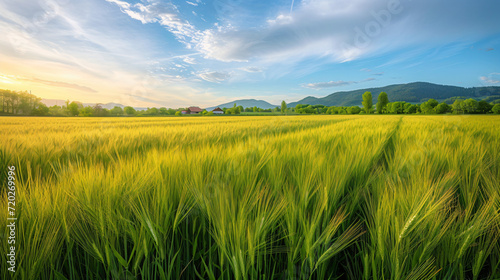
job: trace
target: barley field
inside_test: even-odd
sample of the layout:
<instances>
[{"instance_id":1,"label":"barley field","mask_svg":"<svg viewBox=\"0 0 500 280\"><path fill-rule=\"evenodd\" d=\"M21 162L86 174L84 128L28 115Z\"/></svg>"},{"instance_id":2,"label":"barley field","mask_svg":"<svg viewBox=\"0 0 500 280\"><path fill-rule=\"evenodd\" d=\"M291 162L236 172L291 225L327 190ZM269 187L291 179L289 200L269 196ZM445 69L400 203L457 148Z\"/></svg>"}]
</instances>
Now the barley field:
<instances>
[{"instance_id":1,"label":"barley field","mask_svg":"<svg viewBox=\"0 0 500 280\"><path fill-rule=\"evenodd\" d=\"M165 118L0 118L0 178L2 183L0 220L7 225L7 188L8 166L16 167L16 273L7 270L8 230L2 231L0 279L386 279L500 279L500 116L341 116L285 116Z\"/></svg>"}]
</instances>

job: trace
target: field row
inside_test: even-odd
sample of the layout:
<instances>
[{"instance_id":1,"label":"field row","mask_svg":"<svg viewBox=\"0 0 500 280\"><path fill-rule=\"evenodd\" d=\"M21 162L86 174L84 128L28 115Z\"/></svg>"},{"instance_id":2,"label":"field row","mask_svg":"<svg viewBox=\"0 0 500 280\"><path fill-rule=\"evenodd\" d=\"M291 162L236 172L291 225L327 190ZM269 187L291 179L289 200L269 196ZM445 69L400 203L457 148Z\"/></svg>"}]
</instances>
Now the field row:
<instances>
[{"instance_id":1,"label":"field row","mask_svg":"<svg viewBox=\"0 0 500 280\"><path fill-rule=\"evenodd\" d=\"M1 169L13 164L19 169L18 201L19 215L18 279L336 279L340 277L351 279L498 279L500 275L500 189L500 117L490 116L285 116L279 117L161 118L95 119L65 119L1 118L0 149ZM1 278L7 279L9 272L2 265ZM6 208L6 194L2 193L1 208ZM2 263L8 250L2 245ZM6 219L6 211L0 211L0 218Z\"/></svg>"}]
</instances>

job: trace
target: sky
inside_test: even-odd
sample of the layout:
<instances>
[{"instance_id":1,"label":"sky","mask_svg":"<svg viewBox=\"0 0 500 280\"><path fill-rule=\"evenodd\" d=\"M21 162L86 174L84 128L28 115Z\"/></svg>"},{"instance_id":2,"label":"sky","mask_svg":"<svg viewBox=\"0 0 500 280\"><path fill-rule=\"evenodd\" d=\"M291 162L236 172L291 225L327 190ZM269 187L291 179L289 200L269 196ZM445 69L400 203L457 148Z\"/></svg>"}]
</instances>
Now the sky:
<instances>
[{"instance_id":1,"label":"sky","mask_svg":"<svg viewBox=\"0 0 500 280\"><path fill-rule=\"evenodd\" d=\"M419 81L467 87L500 85L500 1L494 0L277 0L200 0L178 1L154 0L1 0L0 8L0 89L25 90L45 99L75 100L90 103L117 103L138 107L177 107L194 106L208 107L238 99L262 99L274 104L297 101L307 96L323 97L335 92Z\"/></svg>"}]
</instances>

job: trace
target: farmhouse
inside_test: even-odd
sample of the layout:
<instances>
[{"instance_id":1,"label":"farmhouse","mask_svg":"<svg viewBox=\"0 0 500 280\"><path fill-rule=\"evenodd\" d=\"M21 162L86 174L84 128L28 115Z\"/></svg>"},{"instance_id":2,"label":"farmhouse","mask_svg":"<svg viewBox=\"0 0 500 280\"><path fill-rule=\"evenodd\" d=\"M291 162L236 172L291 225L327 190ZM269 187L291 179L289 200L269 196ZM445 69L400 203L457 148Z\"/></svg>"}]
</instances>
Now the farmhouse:
<instances>
[{"instance_id":1,"label":"farmhouse","mask_svg":"<svg viewBox=\"0 0 500 280\"><path fill-rule=\"evenodd\" d=\"M200 114L203 110L201 108L197 107L190 107L186 110L181 111L182 114Z\"/></svg>"},{"instance_id":2,"label":"farmhouse","mask_svg":"<svg viewBox=\"0 0 500 280\"><path fill-rule=\"evenodd\" d=\"M224 111L220 108L218 107L213 110L211 111L215 114L224 114Z\"/></svg>"},{"instance_id":3,"label":"farmhouse","mask_svg":"<svg viewBox=\"0 0 500 280\"><path fill-rule=\"evenodd\" d=\"M200 114L203 110L201 108L197 107L189 107L188 110L190 113L191 114Z\"/></svg>"}]
</instances>

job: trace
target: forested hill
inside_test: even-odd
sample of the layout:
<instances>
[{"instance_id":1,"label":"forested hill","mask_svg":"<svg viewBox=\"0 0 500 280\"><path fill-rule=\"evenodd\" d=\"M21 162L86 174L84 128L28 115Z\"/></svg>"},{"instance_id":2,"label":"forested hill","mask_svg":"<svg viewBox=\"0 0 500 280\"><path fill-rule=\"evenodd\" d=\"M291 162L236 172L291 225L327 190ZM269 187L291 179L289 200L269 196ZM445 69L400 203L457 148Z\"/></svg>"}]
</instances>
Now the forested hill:
<instances>
[{"instance_id":1,"label":"forested hill","mask_svg":"<svg viewBox=\"0 0 500 280\"><path fill-rule=\"evenodd\" d=\"M346 91L333 93L325 97L319 98L309 96L297 102L293 102L289 104L290 108L300 104L334 106L349 106L360 105L362 102L362 94L367 91L372 92L375 104L380 91L388 94L390 101L404 101L412 103L421 103L431 98L452 104L455 96L464 99L472 98L477 99L483 99L490 96L497 96L493 99L500 99L500 87L484 87L466 88L454 86L439 85L430 83L420 82L415 83L391 85L378 88L370 88L351 91Z\"/></svg>"},{"instance_id":2,"label":"forested hill","mask_svg":"<svg viewBox=\"0 0 500 280\"><path fill-rule=\"evenodd\" d=\"M271 104L268 102L263 100L249 99L243 99L239 100L236 100L226 103L211 107L205 108L210 111L218 107L221 108L230 108L234 106L235 103L236 105L237 106L241 106L245 108L252 107L256 107L264 109L273 109L277 107L279 107L279 105L275 105Z\"/></svg>"}]
</instances>

